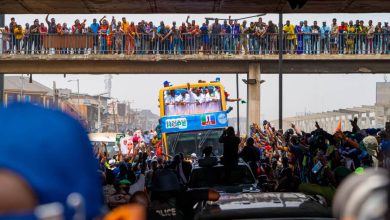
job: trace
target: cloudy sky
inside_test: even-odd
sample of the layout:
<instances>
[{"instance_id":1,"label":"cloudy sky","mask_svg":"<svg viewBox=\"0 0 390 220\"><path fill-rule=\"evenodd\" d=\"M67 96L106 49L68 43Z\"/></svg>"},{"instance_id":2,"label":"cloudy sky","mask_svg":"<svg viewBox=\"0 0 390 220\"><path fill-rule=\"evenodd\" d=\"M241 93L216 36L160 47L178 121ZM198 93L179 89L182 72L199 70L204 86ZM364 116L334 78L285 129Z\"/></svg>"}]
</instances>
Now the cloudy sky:
<instances>
[{"instance_id":1,"label":"cloudy sky","mask_svg":"<svg viewBox=\"0 0 390 220\"><path fill-rule=\"evenodd\" d=\"M329 74L323 75L317 74L305 75L284 75L284 87L283 100L285 116L293 116L307 112L319 112L363 105L371 105L375 103L375 90L376 82L384 82L384 74L366 75L359 74L337 75ZM132 107L140 109L149 109L158 114L157 101L158 91L162 86L164 80L170 81L174 84L193 82L199 79L212 80L219 76L232 97L236 96L235 74L199 74L189 75L185 74L165 75L137 75L127 74L125 75L113 75L112 86L112 96L124 101L134 101ZM98 94L105 92L104 75L69 75L65 78L61 75L33 75L34 79L47 86L52 87L53 81L57 82L57 87L64 88L69 88L76 92L77 87L75 82L67 82L71 79L80 79L80 93ZM266 81L261 88L261 113L262 119L274 120L278 118L278 75L264 74L260 77ZM320 23L326 20L329 25L332 18L345 21L360 19L368 23L369 18L373 20L375 25L378 21L390 21L390 14L290 14L284 16L284 20L290 20L294 25L303 20L308 20L309 24L316 20ZM183 14L152 14L128 15L116 14L116 18L126 17L130 21L137 21L144 20L151 21L155 24L162 20L169 24L173 21L180 23L186 19L187 15ZM72 24L75 19L86 19L89 24L94 17L99 19L104 15L49 15L55 17L57 22ZM11 17L15 17L18 24L31 23L36 18L43 22L46 15L6 15L6 24L8 24ZM190 20L194 19L199 23L204 22L205 17L227 18L229 15L218 14L206 15L191 15ZM246 86L241 80L247 74L240 74L240 97L246 100ZM277 24L278 14L263 15L263 21L273 20ZM232 19L249 16L252 14L233 14ZM241 116L245 116L246 111L241 111ZM255 17L247 21L257 20ZM113 15L107 14L108 19ZM246 105L241 105L244 109Z\"/></svg>"}]
</instances>

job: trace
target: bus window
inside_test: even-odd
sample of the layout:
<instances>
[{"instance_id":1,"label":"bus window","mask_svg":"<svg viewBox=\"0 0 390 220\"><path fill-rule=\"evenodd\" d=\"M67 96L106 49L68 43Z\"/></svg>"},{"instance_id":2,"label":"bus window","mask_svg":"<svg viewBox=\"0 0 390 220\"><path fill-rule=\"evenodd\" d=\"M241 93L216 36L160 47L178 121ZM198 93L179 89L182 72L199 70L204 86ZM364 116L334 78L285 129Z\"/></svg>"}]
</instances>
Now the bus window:
<instances>
[{"instance_id":1,"label":"bus window","mask_svg":"<svg viewBox=\"0 0 390 220\"><path fill-rule=\"evenodd\" d=\"M164 104L165 116L180 115L184 115L199 114L215 112L222 111L221 95L221 91L220 87L209 86L207 87L196 87L188 89L183 89L167 90L164 95Z\"/></svg>"}]
</instances>

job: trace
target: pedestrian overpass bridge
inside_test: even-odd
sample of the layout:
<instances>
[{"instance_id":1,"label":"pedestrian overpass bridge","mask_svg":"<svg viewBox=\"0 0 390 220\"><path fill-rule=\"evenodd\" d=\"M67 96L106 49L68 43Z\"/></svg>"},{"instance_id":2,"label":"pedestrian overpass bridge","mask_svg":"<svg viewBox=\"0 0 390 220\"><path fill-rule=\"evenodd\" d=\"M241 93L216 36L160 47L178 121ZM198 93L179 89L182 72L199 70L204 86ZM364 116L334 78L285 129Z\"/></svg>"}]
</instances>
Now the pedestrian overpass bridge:
<instances>
[{"instance_id":1,"label":"pedestrian overpass bridge","mask_svg":"<svg viewBox=\"0 0 390 220\"><path fill-rule=\"evenodd\" d=\"M248 124L260 122L260 86L257 82L261 81L261 74L269 74L278 73L278 67L279 57L275 55L203 55L199 54L189 55L100 55L93 54L87 55L65 55L61 54L37 55L2 54L0 57L0 72L7 74L17 73L40 74L105 74L109 73L116 74L173 74L216 73L220 74L237 73L247 73L247 79L257 79L254 84L248 84ZM368 74L381 73L385 73L390 70L390 55L335 55L324 54L320 55L285 55L283 58L283 66L282 72L286 74L297 74L308 73L312 74L325 73L337 73L341 74L350 73L364 73Z\"/></svg>"},{"instance_id":2,"label":"pedestrian overpass bridge","mask_svg":"<svg viewBox=\"0 0 390 220\"><path fill-rule=\"evenodd\" d=\"M259 73L264 74L274 74L278 73L278 65L279 57L275 55L205 55L201 54L183 55L125 55L91 54L87 55L73 54L52 54L40 55L0 54L0 73L11 74L29 73L36 74L109 74L179 74L214 73L222 74L229 73L249 73L252 66L258 65ZM283 74L353 74L357 73L362 74L389 73L390 68L390 55L337 55L326 54L312 55L293 55L283 55L283 63L282 70Z\"/></svg>"},{"instance_id":3,"label":"pedestrian overpass bridge","mask_svg":"<svg viewBox=\"0 0 390 220\"><path fill-rule=\"evenodd\" d=\"M1 54L0 59L0 102L2 104L3 74L18 73L88 73L92 74L115 73L206 73L248 73L248 79L255 79L259 82L261 73L279 73L279 116L282 120L282 74L313 73L386 73L390 68L390 55L284 55L282 59L275 55L235 55L231 56L219 55L184 55L180 56L164 55L133 56L103 55L14 55ZM47 0L1 0L0 14L39 14L43 13L66 14L101 13L105 14L120 13L192 13L281 13L332 13L381 13L390 12L390 0L309 0L302 8L292 9L288 2L298 2L294 0L228 0L204 0L200 1L180 0L147 0L143 1L105 0L69 0L65 1ZM255 84L248 84L248 124L260 122L260 86ZM0 16L0 23L4 25L4 17ZM281 119L279 127L282 127Z\"/></svg>"}]
</instances>

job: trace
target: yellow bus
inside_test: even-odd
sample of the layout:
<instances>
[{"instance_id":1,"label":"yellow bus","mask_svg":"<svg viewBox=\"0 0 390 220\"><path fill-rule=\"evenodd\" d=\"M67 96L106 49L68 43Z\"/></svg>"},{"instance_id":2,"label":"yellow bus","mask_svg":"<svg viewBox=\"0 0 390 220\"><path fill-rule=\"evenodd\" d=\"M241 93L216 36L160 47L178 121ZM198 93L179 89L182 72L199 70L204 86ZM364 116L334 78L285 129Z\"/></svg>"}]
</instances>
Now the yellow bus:
<instances>
[{"instance_id":1,"label":"yellow bus","mask_svg":"<svg viewBox=\"0 0 390 220\"><path fill-rule=\"evenodd\" d=\"M196 153L200 157L205 146L212 146L214 155L222 155L223 149L218 140L223 131L228 125L226 102L226 95L223 85L219 82L205 82L201 83L185 84L165 87L159 90L160 124L164 146L164 153L167 155L174 155L181 152L186 156Z\"/></svg>"}]
</instances>

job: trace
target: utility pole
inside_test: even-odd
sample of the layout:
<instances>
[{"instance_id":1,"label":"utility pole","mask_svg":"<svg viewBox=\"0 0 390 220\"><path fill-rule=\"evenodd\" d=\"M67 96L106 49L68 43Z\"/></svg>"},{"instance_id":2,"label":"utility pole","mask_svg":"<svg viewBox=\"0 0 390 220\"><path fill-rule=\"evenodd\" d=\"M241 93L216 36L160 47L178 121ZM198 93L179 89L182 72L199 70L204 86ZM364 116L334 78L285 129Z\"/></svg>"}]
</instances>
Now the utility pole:
<instances>
[{"instance_id":1,"label":"utility pole","mask_svg":"<svg viewBox=\"0 0 390 220\"><path fill-rule=\"evenodd\" d=\"M116 113L115 104L118 102L112 102L113 108L114 120L115 132L118 132L118 128L117 124Z\"/></svg>"},{"instance_id":2,"label":"utility pole","mask_svg":"<svg viewBox=\"0 0 390 220\"><path fill-rule=\"evenodd\" d=\"M78 104L77 109L80 113L80 98L79 83L79 79L75 79L77 80L68 80L68 82L77 82L77 94Z\"/></svg>"},{"instance_id":3,"label":"utility pole","mask_svg":"<svg viewBox=\"0 0 390 220\"><path fill-rule=\"evenodd\" d=\"M57 82L53 81L53 102L56 109L59 107L58 98L58 91L56 87L56 83Z\"/></svg>"},{"instance_id":4,"label":"utility pole","mask_svg":"<svg viewBox=\"0 0 390 220\"><path fill-rule=\"evenodd\" d=\"M100 111L101 107L101 96L109 93L100 93L102 94L98 94L98 120L97 124L98 124L97 126L98 132L101 132L101 109Z\"/></svg>"},{"instance_id":5,"label":"utility pole","mask_svg":"<svg viewBox=\"0 0 390 220\"><path fill-rule=\"evenodd\" d=\"M279 129L283 129L283 75L282 71L283 57L283 15L281 11L279 14L279 59L278 67L279 79Z\"/></svg>"},{"instance_id":6,"label":"utility pole","mask_svg":"<svg viewBox=\"0 0 390 220\"><path fill-rule=\"evenodd\" d=\"M240 115L240 101L237 100L237 130L237 134L240 135L240 117L239 119ZM239 75L240 74L236 73L236 87L237 99L239 98Z\"/></svg>"},{"instance_id":7,"label":"utility pole","mask_svg":"<svg viewBox=\"0 0 390 220\"><path fill-rule=\"evenodd\" d=\"M23 74L22 74L19 79L20 79L21 85L20 93L20 97L19 101L22 102L26 101L23 99L24 82Z\"/></svg>"}]
</instances>

